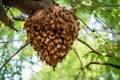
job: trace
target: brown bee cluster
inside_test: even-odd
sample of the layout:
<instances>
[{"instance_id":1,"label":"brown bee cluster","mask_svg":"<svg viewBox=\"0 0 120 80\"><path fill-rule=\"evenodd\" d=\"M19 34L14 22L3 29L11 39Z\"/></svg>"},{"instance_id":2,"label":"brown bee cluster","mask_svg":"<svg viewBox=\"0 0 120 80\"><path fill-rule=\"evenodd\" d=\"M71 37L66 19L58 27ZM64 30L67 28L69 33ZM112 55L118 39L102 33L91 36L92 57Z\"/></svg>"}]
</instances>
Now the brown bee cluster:
<instances>
[{"instance_id":1,"label":"brown bee cluster","mask_svg":"<svg viewBox=\"0 0 120 80\"><path fill-rule=\"evenodd\" d=\"M65 58L67 54L71 49L73 42L77 37L78 36L79 24L77 21L77 17L71 12L68 10L64 8L59 6L54 6L56 7L51 7L41 10L39 10L31 17L26 21L24 29L27 31L27 42L38 52L38 56L39 54L41 60L44 61L51 66L53 66L54 69L59 61L60 62Z\"/></svg>"}]
</instances>

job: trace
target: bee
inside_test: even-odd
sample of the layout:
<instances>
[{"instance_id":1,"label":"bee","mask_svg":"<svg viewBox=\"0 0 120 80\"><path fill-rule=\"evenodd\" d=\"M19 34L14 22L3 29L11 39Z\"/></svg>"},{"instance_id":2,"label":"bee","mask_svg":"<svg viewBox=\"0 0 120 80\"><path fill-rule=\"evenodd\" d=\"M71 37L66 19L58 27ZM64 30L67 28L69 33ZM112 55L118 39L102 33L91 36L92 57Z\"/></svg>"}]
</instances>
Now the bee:
<instances>
[{"instance_id":1,"label":"bee","mask_svg":"<svg viewBox=\"0 0 120 80\"><path fill-rule=\"evenodd\" d=\"M52 35L53 35L55 34L51 31L47 34ZM50 36L49 35L49 37L50 37Z\"/></svg>"},{"instance_id":2,"label":"bee","mask_svg":"<svg viewBox=\"0 0 120 80\"><path fill-rule=\"evenodd\" d=\"M58 50L55 46L54 51L55 52Z\"/></svg>"},{"instance_id":3,"label":"bee","mask_svg":"<svg viewBox=\"0 0 120 80\"><path fill-rule=\"evenodd\" d=\"M42 32L42 36L45 37L48 35L44 32Z\"/></svg>"},{"instance_id":4,"label":"bee","mask_svg":"<svg viewBox=\"0 0 120 80\"><path fill-rule=\"evenodd\" d=\"M29 26L33 23L32 22L28 22L28 20L25 24L25 26Z\"/></svg>"},{"instance_id":5,"label":"bee","mask_svg":"<svg viewBox=\"0 0 120 80\"><path fill-rule=\"evenodd\" d=\"M53 24L52 23L51 28L55 28L55 24Z\"/></svg>"},{"instance_id":6,"label":"bee","mask_svg":"<svg viewBox=\"0 0 120 80\"><path fill-rule=\"evenodd\" d=\"M65 45L67 42L66 40L63 41Z\"/></svg>"},{"instance_id":7,"label":"bee","mask_svg":"<svg viewBox=\"0 0 120 80\"><path fill-rule=\"evenodd\" d=\"M77 23L78 27L80 24L78 21Z\"/></svg>"},{"instance_id":8,"label":"bee","mask_svg":"<svg viewBox=\"0 0 120 80\"><path fill-rule=\"evenodd\" d=\"M33 38L34 36L34 34L32 32L30 36Z\"/></svg>"},{"instance_id":9,"label":"bee","mask_svg":"<svg viewBox=\"0 0 120 80\"><path fill-rule=\"evenodd\" d=\"M27 27L24 29L29 30L30 30L30 27Z\"/></svg>"},{"instance_id":10,"label":"bee","mask_svg":"<svg viewBox=\"0 0 120 80\"><path fill-rule=\"evenodd\" d=\"M64 55L61 51L59 54L60 57L64 56Z\"/></svg>"},{"instance_id":11,"label":"bee","mask_svg":"<svg viewBox=\"0 0 120 80\"><path fill-rule=\"evenodd\" d=\"M52 42L51 41L49 45L51 46L54 46L54 43Z\"/></svg>"},{"instance_id":12,"label":"bee","mask_svg":"<svg viewBox=\"0 0 120 80\"><path fill-rule=\"evenodd\" d=\"M31 33L35 33L35 30L32 28L30 29Z\"/></svg>"},{"instance_id":13,"label":"bee","mask_svg":"<svg viewBox=\"0 0 120 80\"><path fill-rule=\"evenodd\" d=\"M39 35L39 33L37 32L33 33L36 35Z\"/></svg>"},{"instance_id":14,"label":"bee","mask_svg":"<svg viewBox=\"0 0 120 80\"><path fill-rule=\"evenodd\" d=\"M66 40L69 41L70 40L70 36L67 36Z\"/></svg>"},{"instance_id":15,"label":"bee","mask_svg":"<svg viewBox=\"0 0 120 80\"><path fill-rule=\"evenodd\" d=\"M78 33L74 33L73 36L76 38L78 35Z\"/></svg>"},{"instance_id":16,"label":"bee","mask_svg":"<svg viewBox=\"0 0 120 80\"><path fill-rule=\"evenodd\" d=\"M48 52L46 50L43 54L43 56L48 56Z\"/></svg>"},{"instance_id":17,"label":"bee","mask_svg":"<svg viewBox=\"0 0 120 80\"><path fill-rule=\"evenodd\" d=\"M66 46L64 45L63 44L62 49L66 49Z\"/></svg>"},{"instance_id":18,"label":"bee","mask_svg":"<svg viewBox=\"0 0 120 80\"><path fill-rule=\"evenodd\" d=\"M57 24L56 27L59 28L60 28L60 24Z\"/></svg>"},{"instance_id":19,"label":"bee","mask_svg":"<svg viewBox=\"0 0 120 80\"><path fill-rule=\"evenodd\" d=\"M35 48L36 51L40 51L40 48Z\"/></svg>"},{"instance_id":20,"label":"bee","mask_svg":"<svg viewBox=\"0 0 120 80\"><path fill-rule=\"evenodd\" d=\"M48 28L48 26L43 27L45 28L46 31Z\"/></svg>"},{"instance_id":21,"label":"bee","mask_svg":"<svg viewBox=\"0 0 120 80\"><path fill-rule=\"evenodd\" d=\"M70 31L73 32L76 30L73 28L72 27Z\"/></svg>"},{"instance_id":22,"label":"bee","mask_svg":"<svg viewBox=\"0 0 120 80\"><path fill-rule=\"evenodd\" d=\"M48 43L47 41L46 41L47 40L43 41L46 46Z\"/></svg>"},{"instance_id":23,"label":"bee","mask_svg":"<svg viewBox=\"0 0 120 80\"><path fill-rule=\"evenodd\" d=\"M51 12L53 12L53 9L50 7L47 9ZM48 12L47 10L46 12Z\"/></svg>"},{"instance_id":24,"label":"bee","mask_svg":"<svg viewBox=\"0 0 120 80\"><path fill-rule=\"evenodd\" d=\"M41 55L40 52L37 52L38 55Z\"/></svg>"},{"instance_id":25,"label":"bee","mask_svg":"<svg viewBox=\"0 0 120 80\"><path fill-rule=\"evenodd\" d=\"M61 47L61 45L59 43L57 46L57 49L60 49Z\"/></svg>"},{"instance_id":26,"label":"bee","mask_svg":"<svg viewBox=\"0 0 120 80\"><path fill-rule=\"evenodd\" d=\"M42 38L39 36L38 35L36 39L39 40Z\"/></svg>"},{"instance_id":27,"label":"bee","mask_svg":"<svg viewBox=\"0 0 120 80\"><path fill-rule=\"evenodd\" d=\"M63 43L62 42L63 39L59 38L58 41L59 39L59 43Z\"/></svg>"},{"instance_id":28,"label":"bee","mask_svg":"<svg viewBox=\"0 0 120 80\"><path fill-rule=\"evenodd\" d=\"M34 27L35 25L36 24L32 23L31 26Z\"/></svg>"},{"instance_id":29,"label":"bee","mask_svg":"<svg viewBox=\"0 0 120 80\"><path fill-rule=\"evenodd\" d=\"M46 38L45 43L46 41L47 45L50 40L49 38Z\"/></svg>"},{"instance_id":30,"label":"bee","mask_svg":"<svg viewBox=\"0 0 120 80\"><path fill-rule=\"evenodd\" d=\"M45 56L45 60L48 61L50 60L48 56Z\"/></svg>"},{"instance_id":31,"label":"bee","mask_svg":"<svg viewBox=\"0 0 120 80\"><path fill-rule=\"evenodd\" d=\"M45 60L43 56L40 56L41 61L43 62Z\"/></svg>"},{"instance_id":32,"label":"bee","mask_svg":"<svg viewBox=\"0 0 120 80\"><path fill-rule=\"evenodd\" d=\"M44 38L41 38L41 42L44 43Z\"/></svg>"},{"instance_id":33,"label":"bee","mask_svg":"<svg viewBox=\"0 0 120 80\"><path fill-rule=\"evenodd\" d=\"M61 62L63 60L59 58L58 61L59 62Z\"/></svg>"},{"instance_id":34,"label":"bee","mask_svg":"<svg viewBox=\"0 0 120 80\"><path fill-rule=\"evenodd\" d=\"M40 25L38 24L34 24L34 27L38 27Z\"/></svg>"},{"instance_id":35,"label":"bee","mask_svg":"<svg viewBox=\"0 0 120 80\"><path fill-rule=\"evenodd\" d=\"M33 40L33 44L37 44L37 41L35 40Z\"/></svg>"},{"instance_id":36,"label":"bee","mask_svg":"<svg viewBox=\"0 0 120 80\"><path fill-rule=\"evenodd\" d=\"M50 24L54 23L53 19L52 21L51 19ZM50 18L52 18L51 16Z\"/></svg>"},{"instance_id":37,"label":"bee","mask_svg":"<svg viewBox=\"0 0 120 80\"><path fill-rule=\"evenodd\" d=\"M70 51L72 48L73 47L68 47L67 51Z\"/></svg>"},{"instance_id":38,"label":"bee","mask_svg":"<svg viewBox=\"0 0 120 80\"><path fill-rule=\"evenodd\" d=\"M55 44L58 44L59 42L58 38L57 40L56 38L54 41Z\"/></svg>"},{"instance_id":39,"label":"bee","mask_svg":"<svg viewBox=\"0 0 120 80\"><path fill-rule=\"evenodd\" d=\"M54 50L52 50L51 49L50 54L54 54Z\"/></svg>"},{"instance_id":40,"label":"bee","mask_svg":"<svg viewBox=\"0 0 120 80\"><path fill-rule=\"evenodd\" d=\"M52 56L54 57L52 58L57 59L57 56L55 55Z\"/></svg>"},{"instance_id":41,"label":"bee","mask_svg":"<svg viewBox=\"0 0 120 80\"><path fill-rule=\"evenodd\" d=\"M55 36L49 36L49 38L53 40L54 38L55 40Z\"/></svg>"},{"instance_id":42,"label":"bee","mask_svg":"<svg viewBox=\"0 0 120 80\"><path fill-rule=\"evenodd\" d=\"M50 46L47 48L49 52L51 50L51 46Z\"/></svg>"}]
</instances>

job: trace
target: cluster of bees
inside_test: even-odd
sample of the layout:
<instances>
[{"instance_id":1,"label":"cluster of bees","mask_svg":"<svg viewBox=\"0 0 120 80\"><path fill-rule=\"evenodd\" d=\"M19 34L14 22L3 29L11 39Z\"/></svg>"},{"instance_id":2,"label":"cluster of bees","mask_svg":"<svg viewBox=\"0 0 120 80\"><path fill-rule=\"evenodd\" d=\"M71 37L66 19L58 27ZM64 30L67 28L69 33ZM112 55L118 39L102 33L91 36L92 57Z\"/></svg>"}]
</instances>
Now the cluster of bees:
<instances>
[{"instance_id":1,"label":"cluster of bees","mask_svg":"<svg viewBox=\"0 0 120 80\"><path fill-rule=\"evenodd\" d=\"M50 7L45 9L36 11L36 13L26 21L24 29L27 31L27 42L33 47L36 52L37 50L38 55L39 55L41 60L46 62L48 64L54 68L56 67L58 62L60 62L66 57L67 53L71 50L73 42L77 37L78 36L79 26L79 22L76 21L78 20L77 18L73 13L66 9L62 7L58 6L53 6L55 7Z\"/></svg>"}]
</instances>

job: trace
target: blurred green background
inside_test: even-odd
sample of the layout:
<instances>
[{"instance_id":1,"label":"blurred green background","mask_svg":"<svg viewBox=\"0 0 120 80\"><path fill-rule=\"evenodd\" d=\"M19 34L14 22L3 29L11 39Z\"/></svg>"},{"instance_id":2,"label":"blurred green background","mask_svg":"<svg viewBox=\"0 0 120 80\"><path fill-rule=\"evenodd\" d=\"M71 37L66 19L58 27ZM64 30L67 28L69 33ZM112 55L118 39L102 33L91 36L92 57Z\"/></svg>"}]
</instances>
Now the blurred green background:
<instances>
[{"instance_id":1,"label":"blurred green background","mask_svg":"<svg viewBox=\"0 0 120 80\"><path fill-rule=\"evenodd\" d=\"M7 63L5 67L0 70L0 80L120 80L120 0L55 0L59 5L65 7L70 10L75 12L75 14L79 17L80 27L81 28L79 32L78 40L74 41L73 47L71 51L68 54L66 58L61 62L63 63L58 63L57 67L56 68L53 72L53 68L45 64L44 62L42 63L37 55L37 54L30 45L29 45L23 49ZM9 57L13 55L21 46L25 44L27 38L26 35L26 31L23 30L24 25L25 21L22 21L14 20L15 24L15 27L21 31L17 32L16 32L12 30L7 27L2 23L0 25L0 68L9 58ZM18 18L16 17L22 17L26 18L28 16L15 9L10 7L8 11L6 7L7 15ZM93 63L91 62L96 62L97 64L90 64L89 63ZM97 55L100 53L102 55Z\"/></svg>"}]
</instances>

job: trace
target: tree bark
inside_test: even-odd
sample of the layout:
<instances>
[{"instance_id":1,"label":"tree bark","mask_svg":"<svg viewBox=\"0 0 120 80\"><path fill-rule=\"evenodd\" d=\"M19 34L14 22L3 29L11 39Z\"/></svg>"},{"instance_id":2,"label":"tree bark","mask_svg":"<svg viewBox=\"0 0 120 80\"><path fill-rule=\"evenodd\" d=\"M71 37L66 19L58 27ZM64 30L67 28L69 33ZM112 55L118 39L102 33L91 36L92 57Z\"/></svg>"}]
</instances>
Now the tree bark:
<instances>
[{"instance_id":1,"label":"tree bark","mask_svg":"<svg viewBox=\"0 0 120 80\"><path fill-rule=\"evenodd\" d=\"M43 9L43 8L52 6L52 0L3 0L3 4L9 6L14 7L18 9L22 12L27 14L30 15L34 12L39 9Z\"/></svg>"},{"instance_id":2,"label":"tree bark","mask_svg":"<svg viewBox=\"0 0 120 80\"><path fill-rule=\"evenodd\" d=\"M17 31L18 30L13 27L14 26L12 22L12 20L10 20L10 19L6 14L5 9L4 11L3 5L12 7L16 8L22 12L30 16L33 14L35 14L33 13L37 11L36 10L40 9L38 10L43 9L47 7L53 6L53 1L51 0L0 0L0 21L1 21L7 26L11 28L12 28L12 29Z\"/></svg>"},{"instance_id":3,"label":"tree bark","mask_svg":"<svg viewBox=\"0 0 120 80\"><path fill-rule=\"evenodd\" d=\"M18 30L13 27L13 23L8 16L7 16L5 11L3 7L2 0L0 0L0 21L2 21L5 25L10 27L12 29L16 31Z\"/></svg>"}]
</instances>

